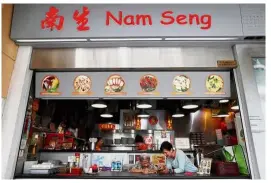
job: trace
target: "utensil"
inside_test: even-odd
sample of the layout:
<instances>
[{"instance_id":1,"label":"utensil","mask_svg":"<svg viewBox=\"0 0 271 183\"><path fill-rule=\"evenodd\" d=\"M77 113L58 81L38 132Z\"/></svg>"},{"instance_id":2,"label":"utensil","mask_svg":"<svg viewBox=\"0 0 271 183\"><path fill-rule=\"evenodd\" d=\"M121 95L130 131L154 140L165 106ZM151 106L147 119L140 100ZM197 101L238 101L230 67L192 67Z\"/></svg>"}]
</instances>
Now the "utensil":
<instances>
[{"instance_id":1,"label":"utensil","mask_svg":"<svg viewBox=\"0 0 271 183\"><path fill-rule=\"evenodd\" d=\"M196 166L199 167L200 165L201 160L204 158L203 154L201 149L199 149L197 150L196 159Z\"/></svg>"},{"instance_id":2,"label":"utensil","mask_svg":"<svg viewBox=\"0 0 271 183\"><path fill-rule=\"evenodd\" d=\"M72 173L72 168L76 167L75 166L75 162L68 162L69 172L70 173Z\"/></svg>"}]
</instances>

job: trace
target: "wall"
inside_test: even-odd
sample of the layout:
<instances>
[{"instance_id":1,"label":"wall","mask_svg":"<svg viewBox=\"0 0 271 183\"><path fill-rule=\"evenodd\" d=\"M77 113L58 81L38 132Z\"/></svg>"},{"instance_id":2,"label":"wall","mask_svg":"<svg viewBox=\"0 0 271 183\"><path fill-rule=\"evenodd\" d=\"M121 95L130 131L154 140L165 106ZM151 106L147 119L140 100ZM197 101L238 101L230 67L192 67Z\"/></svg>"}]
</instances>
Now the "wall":
<instances>
[{"instance_id":1,"label":"wall","mask_svg":"<svg viewBox=\"0 0 271 183\"><path fill-rule=\"evenodd\" d=\"M182 118L173 118L173 128L175 132L175 136L178 137L189 137L191 131L192 132L204 132L204 137L207 143L208 142L216 142L216 135L215 131L216 129L220 129L220 122L224 122L223 118L212 118L212 113L211 109L204 108L201 110L199 110L193 113L191 113Z\"/></svg>"},{"instance_id":2,"label":"wall","mask_svg":"<svg viewBox=\"0 0 271 183\"><path fill-rule=\"evenodd\" d=\"M232 48L229 46L221 45L214 47L141 47L143 48L135 47L103 48L94 48L96 49L88 48L62 49L33 49L31 68L36 69L48 69L79 68L77 69L95 68L99 69L104 68L167 68L173 67L174 68L185 67L192 68L199 67L208 68L217 67L217 60L233 60L233 55Z\"/></svg>"},{"instance_id":3,"label":"wall","mask_svg":"<svg viewBox=\"0 0 271 183\"><path fill-rule=\"evenodd\" d=\"M11 21L12 19L13 5L11 4L3 4L2 7L2 98L6 99L12 74L17 54L18 47L10 38Z\"/></svg>"}]
</instances>

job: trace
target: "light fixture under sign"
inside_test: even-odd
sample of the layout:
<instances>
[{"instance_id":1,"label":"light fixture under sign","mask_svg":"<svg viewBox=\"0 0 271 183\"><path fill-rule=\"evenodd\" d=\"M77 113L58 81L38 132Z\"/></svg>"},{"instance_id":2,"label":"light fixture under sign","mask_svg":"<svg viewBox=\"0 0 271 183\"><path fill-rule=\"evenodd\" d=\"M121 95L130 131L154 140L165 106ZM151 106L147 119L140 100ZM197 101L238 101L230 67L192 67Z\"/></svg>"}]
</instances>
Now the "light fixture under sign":
<instances>
[{"instance_id":1,"label":"light fixture under sign","mask_svg":"<svg viewBox=\"0 0 271 183\"><path fill-rule=\"evenodd\" d=\"M174 118L179 118L184 117L184 114L180 112L179 108L177 108L176 113L175 113L171 116Z\"/></svg>"},{"instance_id":2,"label":"light fixture under sign","mask_svg":"<svg viewBox=\"0 0 271 183\"><path fill-rule=\"evenodd\" d=\"M20 40L16 40L16 42L85 42L89 40L86 39L18 39Z\"/></svg>"},{"instance_id":3,"label":"light fixture under sign","mask_svg":"<svg viewBox=\"0 0 271 183\"><path fill-rule=\"evenodd\" d=\"M113 115L109 113L106 113L99 115L104 118L112 118L113 116Z\"/></svg>"},{"instance_id":4,"label":"light fixture under sign","mask_svg":"<svg viewBox=\"0 0 271 183\"><path fill-rule=\"evenodd\" d=\"M144 118L148 118L150 116L146 111L142 110L141 110L139 114L137 114L137 117Z\"/></svg>"},{"instance_id":5,"label":"light fixture under sign","mask_svg":"<svg viewBox=\"0 0 271 183\"><path fill-rule=\"evenodd\" d=\"M230 101L227 99L223 99L218 102L220 103L226 103Z\"/></svg>"},{"instance_id":6,"label":"light fixture under sign","mask_svg":"<svg viewBox=\"0 0 271 183\"><path fill-rule=\"evenodd\" d=\"M201 37L185 37L181 38L175 37L177 38L165 38L166 41L220 41L233 40L237 40L240 38L226 37L208 37L210 38L206 37L205 38Z\"/></svg>"},{"instance_id":7,"label":"light fixture under sign","mask_svg":"<svg viewBox=\"0 0 271 183\"><path fill-rule=\"evenodd\" d=\"M185 105L181 108L186 109L193 109L198 108L198 105L192 104L189 104Z\"/></svg>"},{"instance_id":8,"label":"light fixture under sign","mask_svg":"<svg viewBox=\"0 0 271 183\"><path fill-rule=\"evenodd\" d=\"M138 108L143 109L147 109L152 107L152 105L145 101L139 101L136 106Z\"/></svg>"},{"instance_id":9,"label":"light fixture under sign","mask_svg":"<svg viewBox=\"0 0 271 183\"><path fill-rule=\"evenodd\" d=\"M107 38L109 39L105 38L91 38L93 39L89 39L89 41L97 42L101 41L99 42L114 41L160 41L163 39L161 38Z\"/></svg>"},{"instance_id":10,"label":"light fixture under sign","mask_svg":"<svg viewBox=\"0 0 271 183\"><path fill-rule=\"evenodd\" d=\"M220 109L220 110L216 116L217 117L228 117L229 115L227 110L222 107L222 109Z\"/></svg>"},{"instance_id":11,"label":"light fixture under sign","mask_svg":"<svg viewBox=\"0 0 271 183\"><path fill-rule=\"evenodd\" d=\"M103 112L100 116L103 118L111 118L114 116L109 112L108 108L107 108L104 113Z\"/></svg>"},{"instance_id":12,"label":"light fixture under sign","mask_svg":"<svg viewBox=\"0 0 271 183\"><path fill-rule=\"evenodd\" d=\"M238 101L236 100L234 100L231 106L231 109L234 110L239 110L239 108Z\"/></svg>"},{"instance_id":13,"label":"light fixture under sign","mask_svg":"<svg viewBox=\"0 0 271 183\"><path fill-rule=\"evenodd\" d=\"M107 106L105 102L101 101L95 101L91 106L94 108L106 108Z\"/></svg>"}]
</instances>

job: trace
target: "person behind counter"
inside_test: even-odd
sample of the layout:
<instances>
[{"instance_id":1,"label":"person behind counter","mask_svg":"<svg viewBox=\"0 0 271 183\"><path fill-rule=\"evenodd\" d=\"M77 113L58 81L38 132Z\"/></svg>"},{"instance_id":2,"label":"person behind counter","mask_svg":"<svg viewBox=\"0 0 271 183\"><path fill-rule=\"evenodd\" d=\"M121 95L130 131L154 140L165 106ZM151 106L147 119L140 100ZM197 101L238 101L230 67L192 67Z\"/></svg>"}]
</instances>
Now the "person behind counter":
<instances>
[{"instance_id":1,"label":"person behind counter","mask_svg":"<svg viewBox=\"0 0 271 183\"><path fill-rule=\"evenodd\" d=\"M166 157L166 165L161 172L162 173L168 174L169 173L176 173L193 172L197 172L198 170L197 168L190 160L185 154L183 151L179 150L175 150L170 142L166 141L162 143L160 149Z\"/></svg>"},{"instance_id":2,"label":"person behind counter","mask_svg":"<svg viewBox=\"0 0 271 183\"><path fill-rule=\"evenodd\" d=\"M143 150L144 151L148 149L147 143L146 145L144 142L144 140L142 136L140 135L136 135L135 139L135 143L137 148L137 150Z\"/></svg>"},{"instance_id":3,"label":"person behind counter","mask_svg":"<svg viewBox=\"0 0 271 183\"><path fill-rule=\"evenodd\" d=\"M140 161L137 161L135 165L135 166L132 167L132 169L130 169L130 172L135 173L152 174L157 173L157 167L153 164L152 164L150 160L150 156L146 154L144 154L140 156Z\"/></svg>"},{"instance_id":4,"label":"person behind counter","mask_svg":"<svg viewBox=\"0 0 271 183\"><path fill-rule=\"evenodd\" d=\"M101 137L98 137L97 140L95 147L96 152L97 151L101 151L103 143L103 141Z\"/></svg>"}]
</instances>

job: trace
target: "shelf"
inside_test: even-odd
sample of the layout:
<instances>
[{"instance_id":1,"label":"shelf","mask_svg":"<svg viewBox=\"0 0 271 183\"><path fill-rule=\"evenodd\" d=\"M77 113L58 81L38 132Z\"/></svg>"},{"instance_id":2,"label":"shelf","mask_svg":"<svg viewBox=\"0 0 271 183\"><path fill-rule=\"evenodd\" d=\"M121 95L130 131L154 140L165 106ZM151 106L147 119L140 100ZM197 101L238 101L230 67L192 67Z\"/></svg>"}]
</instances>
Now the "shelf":
<instances>
[{"instance_id":1,"label":"shelf","mask_svg":"<svg viewBox=\"0 0 271 183\"><path fill-rule=\"evenodd\" d=\"M113 144L109 145L103 145L103 147L136 147L136 145L134 144Z\"/></svg>"},{"instance_id":2,"label":"shelf","mask_svg":"<svg viewBox=\"0 0 271 183\"><path fill-rule=\"evenodd\" d=\"M162 153L161 151L157 150L137 151L139 150L119 150L111 151L113 150L108 151L104 150L98 151L90 151L74 150L73 149L67 150L53 150L41 149L40 148L39 153L47 152L45 153L59 153L63 152L70 153ZM193 153L196 151L194 150L182 150L183 152L188 153Z\"/></svg>"},{"instance_id":3,"label":"shelf","mask_svg":"<svg viewBox=\"0 0 271 183\"><path fill-rule=\"evenodd\" d=\"M147 133L151 134L155 132L163 131L168 132L173 132L173 130L127 130L129 129L122 130L118 129L118 130L102 131L99 132L104 133L127 133L131 134L140 133Z\"/></svg>"},{"instance_id":4,"label":"shelf","mask_svg":"<svg viewBox=\"0 0 271 183\"><path fill-rule=\"evenodd\" d=\"M83 154L83 152L87 153L88 152L93 152L91 151L84 151L80 150L68 149L54 150L44 149L40 149L39 152L40 153L44 152L53 153L67 152L68 153L73 152L77 153L75 152L82 152Z\"/></svg>"},{"instance_id":5,"label":"shelf","mask_svg":"<svg viewBox=\"0 0 271 183\"><path fill-rule=\"evenodd\" d=\"M194 145L194 148L201 147L212 147L216 146L223 147L222 145L216 144L207 144L209 145L205 144L207 145Z\"/></svg>"},{"instance_id":6,"label":"shelf","mask_svg":"<svg viewBox=\"0 0 271 183\"><path fill-rule=\"evenodd\" d=\"M57 133L59 132L55 132L48 129L40 128L33 126L31 127L36 130L38 130L36 131L43 133L41 132L46 133ZM79 138L73 137L75 136L64 135L64 137L69 138L74 138L75 140L86 141L85 139Z\"/></svg>"},{"instance_id":7,"label":"shelf","mask_svg":"<svg viewBox=\"0 0 271 183\"><path fill-rule=\"evenodd\" d=\"M89 151L73 150L50 150L43 149L39 150L40 153L44 152L49 153L56 153L65 152L70 153L72 152L77 153L81 152L79 153L160 153L162 152L157 150L151 151L144 151L130 150L132 151L127 150L123 150L109 151L104 150L98 151Z\"/></svg>"},{"instance_id":8,"label":"shelf","mask_svg":"<svg viewBox=\"0 0 271 183\"><path fill-rule=\"evenodd\" d=\"M74 138L75 140L86 141L86 140L81 138L77 138L72 136L65 135L66 138Z\"/></svg>"},{"instance_id":9,"label":"shelf","mask_svg":"<svg viewBox=\"0 0 271 183\"><path fill-rule=\"evenodd\" d=\"M32 125L32 129L34 129L34 131L42 132L47 133L58 133L53 131L52 131L46 128L45 130L45 128L41 128L33 126Z\"/></svg>"}]
</instances>

